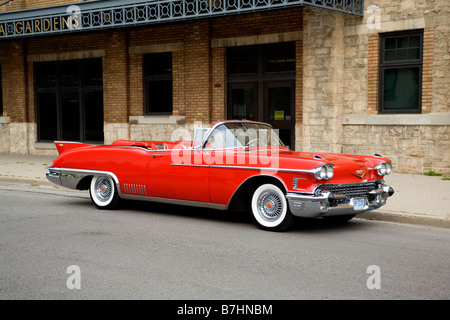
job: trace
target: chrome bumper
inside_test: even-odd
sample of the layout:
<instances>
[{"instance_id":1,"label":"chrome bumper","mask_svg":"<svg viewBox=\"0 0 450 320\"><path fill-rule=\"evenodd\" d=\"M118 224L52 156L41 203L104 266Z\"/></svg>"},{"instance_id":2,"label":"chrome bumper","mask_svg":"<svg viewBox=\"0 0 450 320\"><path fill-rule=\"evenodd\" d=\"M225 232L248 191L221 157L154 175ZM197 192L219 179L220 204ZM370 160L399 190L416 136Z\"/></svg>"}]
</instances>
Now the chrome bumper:
<instances>
[{"instance_id":1,"label":"chrome bumper","mask_svg":"<svg viewBox=\"0 0 450 320\"><path fill-rule=\"evenodd\" d=\"M345 215L356 214L372 210L377 209L386 204L387 198L393 195L394 191L391 187L383 184L379 188L369 192L366 196L358 197L347 199L345 195L334 194L327 191L323 191L318 195L309 195L297 193L287 193L286 197L288 201L291 212L294 216L303 217L317 217L322 216ZM355 200L359 200L359 205L355 208ZM335 201L338 199L346 199L344 202L340 201ZM369 201L369 195L372 200L373 201Z\"/></svg>"},{"instance_id":2,"label":"chrome bumper","mask_svg":"<svg viewBox=\"0 0 450 320\"><path fill-rule=\"evenodd\" d=\"M48 171L46 172L46 176L49 181L56 184L64 187L73 189L77 189L81 180L86 177L91 176L107 175L114 179L120 194L119 181L116 175L111 172L91 170L77 169L62 168L52 167L47 167Z\"/></svg>"},{"instance_id":3,"label":"chrome bumper","mask_svg":"<svg viewBox=\"0 0 450 320\"><path fill-rule=\"evenodd\" d=\"M84 172L79 172L72 170L67 170L59 168L50 167L46 173L47 179L51 182L61 186L73 189L77 189L77 186L81 179L89 174Z\"/></svg>"},{"instance_id":4,"label":"chrome bumper","mask_svg":"<svg viewBox=\"0 0 450 320\"><path fill-rule=\"evenodd\" d=\"M62 186L61 179L60 180L61 174L60 169L58 168L47 167L48 171L46 172L46 176L49 181L55 184Z\"/></svg>"}]
</instances>

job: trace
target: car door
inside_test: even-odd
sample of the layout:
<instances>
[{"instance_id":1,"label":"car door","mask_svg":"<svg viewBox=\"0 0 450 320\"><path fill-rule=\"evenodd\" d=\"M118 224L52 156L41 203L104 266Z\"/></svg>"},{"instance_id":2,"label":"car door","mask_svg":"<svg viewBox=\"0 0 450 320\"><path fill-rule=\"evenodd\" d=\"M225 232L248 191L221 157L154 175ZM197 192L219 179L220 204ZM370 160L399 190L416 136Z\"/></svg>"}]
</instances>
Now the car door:
<instances>
[{"instance_id":1,"label":"car door","mask_svg":"<svg viewBox=\"0 0 450 320\"><path fill-rule=\"evenodd\" d=\"M148 177L149 195L151 197L190 201L201 202L210 202L209 185L209 165L205 160L203 149L183 149L179 149L150 151L151 155L149 163Z\"/></svg>"}]
</instances>

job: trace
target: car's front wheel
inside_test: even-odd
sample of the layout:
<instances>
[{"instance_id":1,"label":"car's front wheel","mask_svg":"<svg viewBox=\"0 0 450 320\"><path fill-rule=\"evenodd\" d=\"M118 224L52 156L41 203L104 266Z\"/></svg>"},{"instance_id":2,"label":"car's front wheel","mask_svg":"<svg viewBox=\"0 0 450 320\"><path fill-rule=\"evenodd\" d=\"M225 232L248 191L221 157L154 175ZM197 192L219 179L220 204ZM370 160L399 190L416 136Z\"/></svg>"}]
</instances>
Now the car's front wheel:
<instances>
[{"instance_id":1,"label":"car's front wheel","mask_svg":"<svg viewBox=\"0 0 450 320\"><path fill-rule=\"evenodd\" d=\"M278 186L268 183L270 184L264 184L260 186L253 192L250 207L253 219L255 222L261 229L273 231L281 231L290 227L293 221L293 216L289 210L286 198L284 193Z\"/></svg>"},{"instance_id":2,"label":"car's front wheel","mask_svg":"<svg viewBox=\"0 0 450 320\"><path fill-rule=\"evenodd\" d=\"M112 209L118 204L119 200L118 192L113 179L109 176L96 176L92 179L89 191L92 200L98 209Z\"/></svg>"}]
</instances>

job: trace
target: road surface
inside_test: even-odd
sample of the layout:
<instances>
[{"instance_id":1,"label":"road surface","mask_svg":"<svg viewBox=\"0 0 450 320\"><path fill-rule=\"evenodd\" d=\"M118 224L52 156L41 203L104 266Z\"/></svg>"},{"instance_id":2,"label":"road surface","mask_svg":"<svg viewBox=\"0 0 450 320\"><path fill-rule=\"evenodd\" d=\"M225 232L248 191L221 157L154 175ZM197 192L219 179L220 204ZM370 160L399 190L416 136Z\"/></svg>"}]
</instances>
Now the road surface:
<instances>
[{"instance_id":1,"label":"road surface","mask_svg":"<svg viewBox=\"0 0 450 320\"><path fill-rule=\"evenodd\" d=\"M107 211L96 209L86 193L49 188L2 185L0 191L0 299L257 299L446 299L450 299L450 229L444 229L356 219L341 225L330 224L320 219L309 220L299 219L292 231L281 233L268 232L256 229L248 216L211 210L142 202L126 202L119 210Z\"/></svg>"}]
</instances>

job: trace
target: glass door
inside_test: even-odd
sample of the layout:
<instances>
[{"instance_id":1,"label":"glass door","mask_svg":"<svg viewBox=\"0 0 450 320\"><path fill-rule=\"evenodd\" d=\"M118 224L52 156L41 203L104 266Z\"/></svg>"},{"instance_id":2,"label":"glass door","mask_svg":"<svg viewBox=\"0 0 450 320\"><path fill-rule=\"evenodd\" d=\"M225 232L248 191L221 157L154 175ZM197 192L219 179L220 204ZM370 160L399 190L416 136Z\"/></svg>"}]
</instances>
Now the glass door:
<instances>
[{"instance_id":1,"label":"glass door","mask_svg":"<svg viewBox=\"0 0 450 320\"><path fill-rule=\"evenodd\" d=\"M276 129L279 131L279 136L284 144L293 148L295 139L294 132L295 125L294 120L295 117L294 112L294 81L271 81L265 83L264 90L264 113L266 118L265 121L271 124Z\"/></svg>"},{"instance_id":2,"label":"glass door","mask_svg":"<svg viewBox=\"0 0 450 320\"><path fill-rule=\"evenodd\" d=\"M245 119L270 123L278 132L281 139L284 143L294 149L295 145L295 111L294 98L296 73L295 72L295 56L296 50L294 42L270 44L227 48L227 71L228 91L227 95L228 107L228 119Z\"/></svg>"},{"instance_id":3,"label":"glass door","mask_svg":"<svg viewBox=\"0 0 450 320\"><path fill-rule=\"evenodd\" d=\"M228 96L229 105L228 108L228 119L236 119L243 120L241 119L252 120L258 120L258 112L257 108L258 104L257 97L257 83L254 82L250 83L234 83L229 85Z\"/></svg>"}]
</instances>

